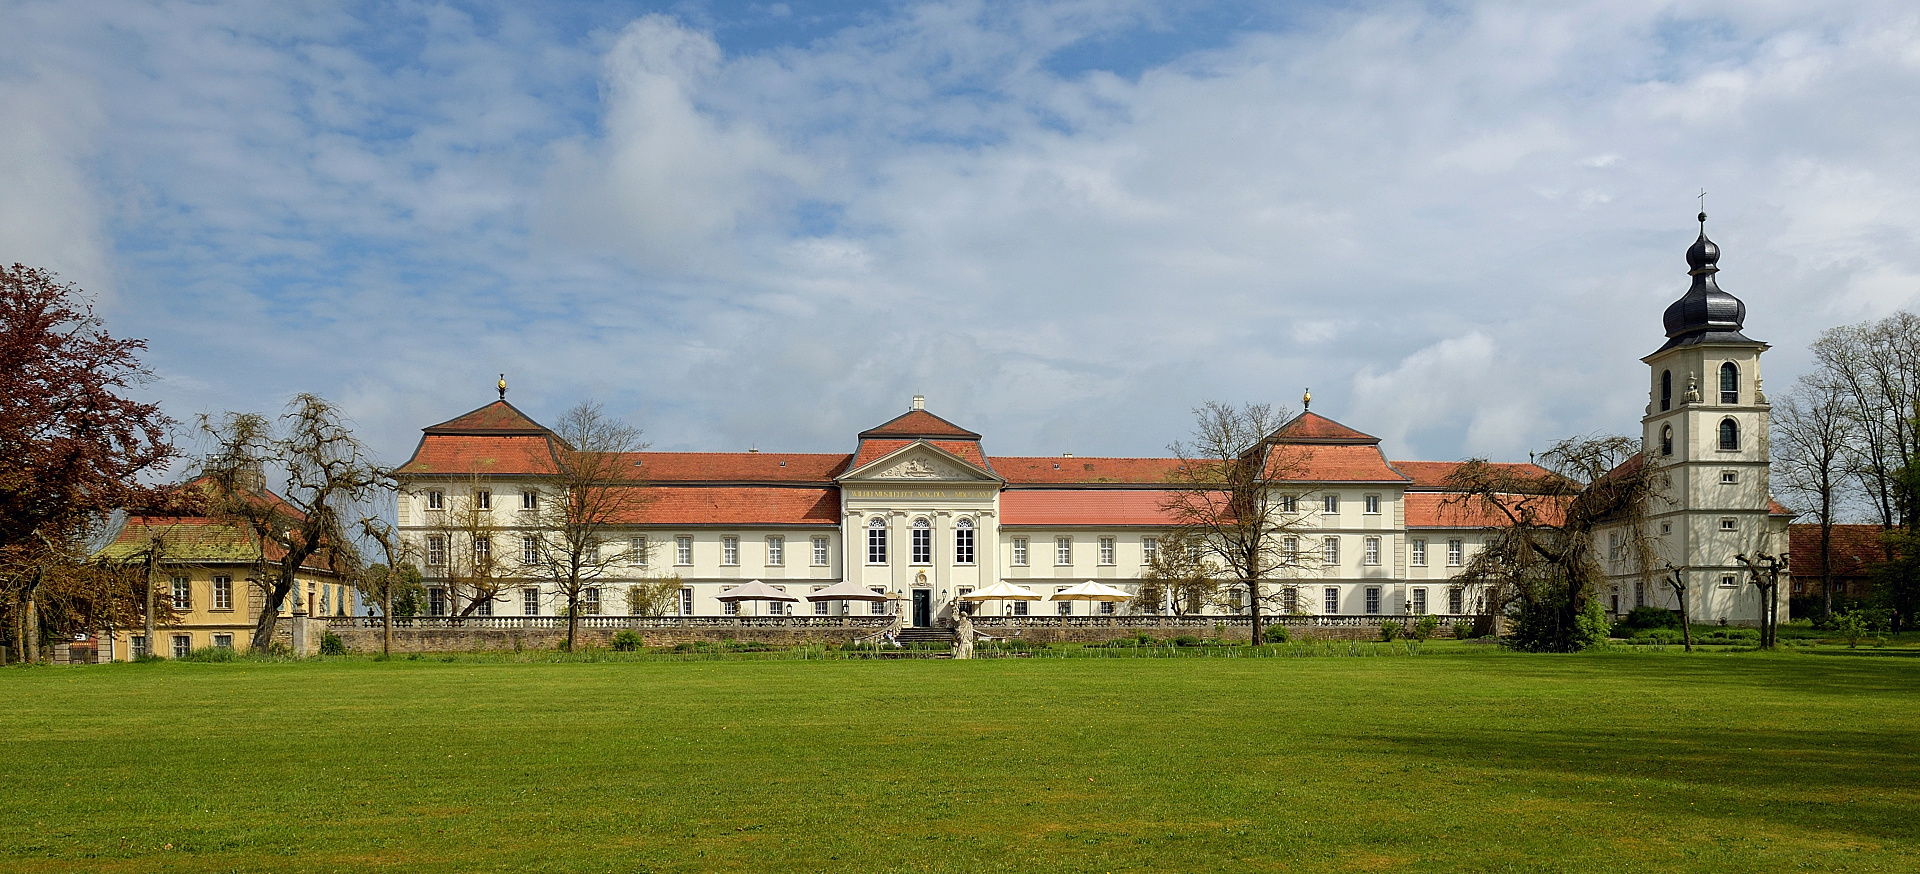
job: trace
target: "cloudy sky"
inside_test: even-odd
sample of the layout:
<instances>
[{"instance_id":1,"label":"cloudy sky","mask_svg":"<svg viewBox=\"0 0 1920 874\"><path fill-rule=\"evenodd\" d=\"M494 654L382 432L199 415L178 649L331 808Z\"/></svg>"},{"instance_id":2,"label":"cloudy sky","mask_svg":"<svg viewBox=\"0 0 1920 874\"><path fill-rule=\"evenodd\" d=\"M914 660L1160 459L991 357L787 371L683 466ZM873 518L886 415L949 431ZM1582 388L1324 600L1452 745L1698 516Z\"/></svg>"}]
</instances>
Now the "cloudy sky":
<instances>
[{"instance_id":1,"label":"cloudy sky","mask_svg":"<svg viewBox=\"0 0 1920 874\"><path fill-rule=\"evenodd\" d=\"M1700 189L1723 257L1722 285L1749 303L1748 335L1773 343L1765 374L1774 393L1792 385L1819 330L1913 306L1920 284L1920 19L1908 2L1213 3L1105 0L1053 3L424 3L0 2L0 258L53 269L91 291L114 333L148 338L153 394L176 419L224 409L274 409L301 390L340 401L386 460L404 460L421 428L487 402L502 371L517 405L546 420L587 397L646 429L656 449L838 451L921 393L934 411L985 434L994 454L1159 455L1202 400L1297 402L1311 385L1317 410L1382 437L1395 458L1516 457L1571 433L1636 431L1647 395L1640 357L1661 344L1660 311L1682 291Z\"/></svg>"}]
</instances>

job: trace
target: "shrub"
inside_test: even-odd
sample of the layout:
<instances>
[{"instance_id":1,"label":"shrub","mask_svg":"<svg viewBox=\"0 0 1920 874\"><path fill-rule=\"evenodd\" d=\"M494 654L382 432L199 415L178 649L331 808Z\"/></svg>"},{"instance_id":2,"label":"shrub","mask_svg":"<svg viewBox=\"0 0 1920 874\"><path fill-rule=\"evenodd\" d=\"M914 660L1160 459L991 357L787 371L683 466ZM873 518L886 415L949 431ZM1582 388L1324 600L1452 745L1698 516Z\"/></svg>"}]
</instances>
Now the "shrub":
<instances>
[{"instance_id":1,"label":"shrub","mask_svg":"<svg viewBox=\"0 0 1920 874\"><path fill-rule=\"evenodd\" d=\"M1429 614L1421 617L1413 626L1411 630L1411 635L1414 640L1424 642L1432 636L1440 623L1436 616Z\"/></svg>"},{"instance_id":2,"label":"shrub","mask_svg":"<svg viewBox=\"0 0 1920 874\"><path fill-rule=\"evenodd\" d=\"M1836 634L1847 641L1849 648L1857 648L1860 641L1867 638L1869 631L1867 619L1858 611L1835 612L1829 623Z\"/></svg>"},{"instance_id":3,"label":"shrub","mask_svg":"<svg viewBox=\"0 0 1920 874\"><path fill-rule=\"evenodd\" d=\"M1381 622L1380 629L1380 636L1382 641L1388 642L1392 642L1396 640L1401 636L1403 629L1402 624L1396 621L1389 620Z\"/></svg>"},{"instance_id":4,"label":"shrub","mask_svg":"<svg viewBox=\"0 0 1920 874\"><path fill-rule=\"evenodd\" d=\"M231 662L237 658L237 654L232 647L206 647L191 651L183 660L197 662Z\"/></svg>"},{"instance_id":5,"label":"shrub","mask_svg":"<svg viewBox=\"0 0 1920 874\"><path fill-rule=\"evenodd\" d=\"M1262 634L1263 642L1268 643L1287 643L1290 639L1290 633L1288 628L1284 625L1276 623L1265 627Z\"/></svg>"},{"instance_id":6,"label":"shrub","mask_svg":"<svg viewBox=\"0 0 1920 874\"><path fill-rule=\"evenodd\" d=\"M319 654L330 656L344 655L348 653L343 641L339 636L329 632L323 636L319 649Z\"/></svg>"},{"instance_id":7,"label":"shrub","mask_svg":"<svg viewBox=\"0 0 1920 874\"><path fill-rule=\"evenodd\" d=\"M1663 628L1679 629L1680 625L1680 617L1677 612L1657 607L1644 606L1635 608L1617 623L1624 629L1631 630Z\"/></svg>"},{"instance_id":8,"label":"shrub","mask_svg":"<svg viewBox=\"0 0 1920 874\"><path fill-rule=\"evenodd\" d=\"M633 629L621 629L614 637L612 641L612 650L620 652L632 652L640 649L643 643L642 639Z\"/></svg>"},{"instance_id":9,"label":"shrub","mask_svg":"<svg viewBox=\"0 0 1920 874\"><path fill-rule=\"evenodd\" d=\"M1197 647L1202 645L1200 639L1192 635L1181 635L1173 639L1173 645L1180 647Z\"/></svg>"},{"instance_id":10,"label":"shrub","mask_svg":"<svg viewBox=\"0 0 1920 874\"><path fill-rule=\"evenodd\" d=\"M1462 620L1452 623L1453 636L1457 639L1462 640L1471 639L1475 637L1474 633L1475 623L1471 620Z\"/></svg>"}]
</instances>

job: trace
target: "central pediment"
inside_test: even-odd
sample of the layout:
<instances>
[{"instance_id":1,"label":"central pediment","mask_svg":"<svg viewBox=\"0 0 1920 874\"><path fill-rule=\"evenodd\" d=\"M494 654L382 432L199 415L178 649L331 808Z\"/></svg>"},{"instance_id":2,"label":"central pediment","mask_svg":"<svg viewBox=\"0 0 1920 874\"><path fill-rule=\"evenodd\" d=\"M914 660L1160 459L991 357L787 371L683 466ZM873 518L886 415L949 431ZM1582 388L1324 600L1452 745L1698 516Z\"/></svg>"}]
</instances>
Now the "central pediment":
<instances>
[{"instance_id":1,"label":"central pediment","mask_svg":"<svg viewBox=\"0 0 1920 874\"><path fill-rule=\"evenodd\" d=\"M841 483L974 483L1001 483L1002 479L984 468L928 442L916 440L857 467L837 478Z\"/></svg>"}]
</instances>

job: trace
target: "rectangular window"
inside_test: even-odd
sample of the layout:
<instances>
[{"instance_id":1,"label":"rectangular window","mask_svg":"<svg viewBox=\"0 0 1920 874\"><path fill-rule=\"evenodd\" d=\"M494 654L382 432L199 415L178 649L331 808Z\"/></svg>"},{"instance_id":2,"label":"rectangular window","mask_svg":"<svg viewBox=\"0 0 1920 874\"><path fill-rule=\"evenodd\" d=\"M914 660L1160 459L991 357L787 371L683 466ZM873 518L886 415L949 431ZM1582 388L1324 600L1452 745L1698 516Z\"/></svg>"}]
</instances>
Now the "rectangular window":
<instances>
[{"instance_id":1,"label":"rectangular window","mask_svg":"<svg viewBox=\"0 0 1920 874\"><path fill-rule=\"evenodd\" d=\"M1723 531L1734 531L1738 527L1735 518L1721 518L1719 528Z\"/></svg>"},{"instance_id":2,"label":"rectangular window","mask_svg":"<svg viewBox=\"0 0 1920 874\"><path fill-rule=\"evenodd\" d=\"M426 563L430 566L443 566L446 561L446 536L436 534L427 536Z\"/></svg>"},{"instance_id":3,"label":"rectangular window","mask_svg":"<svg viewBox=\"0 0 1920 874\"><path fill-rule=\"evenodd\" d=\"M872 615L886 615L888 612L888 603L885 601L875 601L870 603L870 611ZM878 595L885 596L885 589L881 587L869 587L871 591Z\"/></svg>"},{"instance_id":4,"label":"rectangular window","mask_svg":"<svg viewBox=\"0 0 1920 874\"><path fill-rule=\"evenodd\" d=\"M813 611L815 615L829 615L830 605L831 602L825 600L813 601ZM811 588L811 592L818 592L825 587L815 586Z\"/></svg>"},{"instance_id":5,"label":"rectangular window","mask_svg":"<svg viewBox=\"0 0 1920 874\"><path fill-rule=\"evenodd\" d=\"M522 551L521 562L526 565L534 565L540 560L539 538L534 535L522 535Z\"/></svg>"},{"instance_id":6,"label":"rectangular window","mask_svg":"<svg viewBox=\"0 0 1920 874\"><path fill-rule=\"evenodd\" d=\"M1449 588L1448 595L1448 610L1449 614L1456 615L1463 613L1463 590L1457 587Z\"/></svg>"},{"instance_id":7,"label":"rectangular window","mask_svg":"<svg viewBox=\"0 0 1920 874\"><path fill-rule=\"evenodd\" d=\"M874 522L882 522L878 527L870 522L867 531L867 560L869 564L880 565L887 564L888 558L887 529L881 519Z\"/></svg>"},{"instance_id":8,"label":"rectangular window","mask_svg":"<svg viewBox=\"0 0 1920 874\"><path fill-rule=\"evenodd\" d=\"M1423 587L1417 587L1412 590L1412 613L1415 615L1425 615L1427 612L1427 598L1428 590Z\"/></svg>"},{"instance_id":9,"label":"rectangular window","mask_svg":"<svg viewBox=\"0 0 1920 874\"><path fill-rule=\"evenodd\" d=\"M739 562L739 538L735 536L722 536L721 564L725 566L737 566Z\"/></svg>"},{"instance_id":10,"label":"rectangular window","mask_svg":"<svg viewBox=\"0 0 1920 874\"><path fill-rule=\"evenodd\" d=\"M1070 616L1072 613L1072 603L1069 601L1062 600L1056 602L1056 614L1062 616ZM1055 587L1055 593L1064 591L1066 587Z\"/></svg>"},{"instance_id":11,"label":"rectangular window","mask_svg":"<svg viewBox=\"0 0 1920 874\"><path fill-rule=\"evenodd\" d=\"M1608 536L1609 544L1609 556L1610 560L1618 561L1622 559L1623 552L1621 537L1619 532L1610 532Z\"/></svg>"},{"instance_id":12,"label":"rectangular window","mask_svg":"<svg viewBox=\"0 0 1920 874\"><path fill-rule=\"evenodd\" d=\"M147 640L144 635L132 635L130 641L131 657L137 659L145 657L148 653Z\"/></svg>"},{"instance_id":13,"label":"rectangular window","mask_svg":"<svg viewBox=\"0 0 1920 874\"><path fill-rule=\"evenodd\" d=\"M217 648L233 649L233 635L229 633L217 633L212 636L213 646Z\"/></svg>"},{"instance_id":14,"label":"rectangular window","mask_svg":"<svg viewBox=\"0 0 1920 874\"><path fill-rule=\"evenodd\" d=\"M490 538L486 537L476 537L473 542L473 553L476 564L483 564L490 559Z\"/></svg>"},{"instance_id":15,"label":"rectangular window","mask_svg":"<svg viewBox=\"0 0 1920 874\"><path fill-rule=\"evenodd\" d=\"M694 612L694 593L692 588L681 588L679 595L679 611L681 616L692 616Z\"/></svg>"},{"instance_id":16,"label":"rectangular window","mask_svg":"<svg viewBox=\"0 0 1920 874\"><path fill-rule=\"evenodd\" d=\"M447 592L445 588L433 587L428 589L428 615L433 617L446 616L448 609Z\"/></svg>"},{"instance_id":17,"label":"rectangular window","mask_svg":"<svg viewBox=\"0 0 1920 874\"><path fill-rule=\"evenodd\" d=\"M1029 614L1029 603L1026 601L1012 601L1013 615L1020 616L1025 616Z\"/></svg>"},{"instance_id":18,"label":"rectangular window","mask_svg":"<svg viewBox=\"0 0 1920 874\"><path fill-rule=\"evenodd\" d=\"M1737 484L1738 480L1738 475L1736 471L1722 471L1720 475L1720 482L1724 484Z\"/></svg>"},{"instance_id":19,"label":"rectangular window","mask_svg":"<svg viewBox=\"0 0 1920 874\"><path fill-rule=\"evenodd\" d=\"M771 566L784 566L784 536L767 536L766 541L766 565Z\"/></svg>"},{"instance_id":20,"label":"rectangular window","mask_svg":"<svg viewBox=\"0 0 1920 874\"><path fill-rule=\"evenodd\" d=\"M190 578L183 576L174 576L170 578L171 586L171 602L174 610L183 612L192 610L191 585Z\"/></svg>"},{"instance_id":21,"label":"rectangular window","mask_svg":"<svg viewBox=\"0 0 1920 874\"><path fill-rule=\"evenodd\" d=\"M1323 539L1323 563L1327 565L1337 565L1340 561L1340 542L1338 536L1330 536Z\"/></svg>"},{"instance_id":22,"label":"rectangular window","mask_svg":"<svg viewBox=\"0 0 1920 874\"><path fill-rule=\"evenodd\" d=\"M600 588L587 588L582 591L581 606L583 615L600 615Z\"/></svg>"},{"instance_id":23,"label":"rectangular window","mask_svg":"<svg viewBox=\"0 0 1920 874\"><path fill-rule=\"evenodd\" d=\"M1364 499L1364 512L1367 514L1378 514L1381 512L1380 507L1380 495L1366 495Z\"/></svg>"},{"instance_id":24,"label":"rectangular window","mask_svg":"<svg viewBox=\"0 0 1920 874\"><path fill-rule=\"evenodd\" d=\"M521 591L522 601L523 616L540 616L540 597L538 588L523 588Z\"/></svg>"},{"instance_id":25,"label":"rectangular window","mask_svg":"<svg viewBox=\"0 0 1920 874\"><path fill-rule=\"evenodd\" d=\"M726 601L722 602L722 615L732 616L739 615L739 603L734 601Z\"/></svg>"},{"instance_id":26,"label":"rectangular window","mask_svg":"<svg viewBox=\"0 0 1920 874\"><path fill-rule=\"evenodd\" d=\"M1463 541L1458 539L1450 539L1447 543L1447 565L1451 567L1460 567L1463 563Z\"/></svg>"},{"instance_id":27,"label":"rectangular window","mask_svg":"<svg viewBox=\"0 0 1920 874\"><path fill-rule=\"evenodd\" d=\"M231 576L219 575L212 578L213 601L212 610L227 611L233 609L233 584Z\"/></svg>"},{"instance_id":28,"label":"rectangular window","mask_svg":"<svg viewBox=\"0 0 1920 874\"><path fill-rule=\"evenodd\" d=\"M427 509L432 510L443 510L445 505L443 492L438 490L427 491L426 497Z\"/></svg>"},{"instance_id":29,"label":"rectangular window","mask_svg":"<svg viewBox=\"0 0 1920 874\"><path fill-rule=\"evenodd\" d=\"M1111 615L1115 613L1115 602L1100 602L1099 606L1101 614L1107 615Z\"/></svg>"},{"instance_id":30,"label":"rectangular window","mask_svg":"<svg viewBox=\"0 0 1920 874\"><path fill-rule=\"evenodd\" d=\"M1111 566L1116 564L1116 552L1115 537L1101 537L1098 542L1099 550L1099 564L1105 566Z\"/></svg>"},{"instance_id":31,"label":"rectangular window","mask_svg":"<svg viewBox=\"0 0 1920 874\"><path fill-rule=\"evenodd\" d=\"M1340 613L1339 594L1339 588L1330 586L1323 589L1323 613L1330 615L1336 615Z\"/></svg>"},{"instance_id":32,"label":"rectangular window","mask_svg":"<svg viewBox=\"0 0 1920 874\"><path fill-rule=\"evenodd\" d=\"M829 556L830 540L826 537L813 537L811 541L812 545L812 566L823 567L829 565Z\"/></svg>"},{"instance_id":33,"label":"rectangular window","mask_svg":"<svg viewBox=\"0 0 1920 874\"><path fill-rule=\"evenodd\" d=\"M1283 612L1290 614L1297 612L1298 606L1298 594L1295 588L1289 587L1283 590Z\"/></svg>"},{"instance_id":34,"label":"rectangular window","mask_svg":"<svg viewBox=\"0 0 1920 874\"><path fill-rule=\"evenodd\" d=\"M1072 564L1072 537L1056 537L1056 566L1066 566Z\"/></svg>"},{"instance_id":35,"label":"rectangular window","mask_svg":"<svg viewBox=\"0 0 1920 874\"><path fill-rule=\"evenodd\" d=\"M1298 512L1298 497L1293 495L1284 495L1280 497L1280 508L1283 513L1294 513Z\"/></svg>"},{"instance_id":36,"label":"rectangular window","mask_svg":"<svg viewBox=\"0 0 1920 874\"><path fill-rule=\"evenodd\" d=\"M1380 537L1367 537L1364 542L1364 560L1366 565L1377 567L1380 563Z\"/></svg>"},{"instance_id":37,"label":"rectangular window","mask_svg":"<svg viewBox=\"0 0 1920 874\"><path fill-rule=\"evenodd\" d=\"M1337 514L1339 511L1339 497L1336 493L1323 496L1323 508L1322 512L1326 514Z\"/></svg>"},{"instance_id":38,"label":"rectangular window","mask_svg":"<svg viewBox=\"0 0 1920 874\"><path fill-rule=\"evenodd\" d=\"M490 510L491 506L491 495L490 491L484 490L475 491L474 498L475 508L482 510Z\"/></svg>"},{"instance_id":39,"label":"rectangular window","mask_svg":"<svg viewBox=\"0 0 1920 874\"><path fill-rule=\"evenodd\" d=\"M693 564L693 537L684 535L675 537L676 565L681 566L689 566Z\"/></svg>"},{"instance_id":40,"label":"rectangular window","mask_svg":"<svg viewBox=\"0 0 1920 874\"><path fill-rule=\"evenodd\" d=\"M538 499L537 492L530 490L524 490L521 494L521 510L532 510L537 509L538 503Z\"/></svg>"},{"instance_id":41,"label":"rectangular window","mask_svg":"<svg viewBox=\"0 0 1920 874\"><path fill-rule=\"evenodd\" d=\"M932 551L932 529L923 521L915 524L911 531L911 551L910 558L913 565L926 565L931 563Z\"/></svg>"},{"instance_id":42,"label":"rectangular window","mask_svg":"<svg viewBox=\"0 0 1920 874\"><path fill-rule=\"evenodd\" d=\"M1738 586L1736 576L1732 574L1726 574L1721 576L1720 581L1720 586L1724 588L1734 588Z\"/></svg>"},{"instance_id":43,"label":"rectangular window","mask_svg":"<svg viewBox=\"0 0 1920 874\"><path fill-rule=\"evenodd\" d=\"M1142 537L1143 557L1145 563L1150 565L1157 559L1159 548L1159 538L1151 536Z\"/></svg>"},{"instance_id":44,"label":"rectangular window","mask_svg":"<svg viewBox=\"0 0 1920 874\"><path fill-rule=\"evenodd\" d=\"M1012 558L1011 564L1017 566L1027 566L1029 562L1029 538L1021 537L1012 538L1011 544Z\"/></svg>"},{"instance_id":45,"label":"rectangular window","mask_svg":"<svg viewBox=\"0 0 1920 874\"><path fill-rule=\"evenodd\" d=\"M177 634L171 636L172 653L174 659L186 659L191 653L191 636L186 634Z\"/></svg>"},{"instance_id":46,"label":"rectangular window","mask_svg":"<svg viewBox=\"0 0 1920 874\"><path fill-rule=\"evenodd\" d=\"M493 615L492 608L492 599L488 599L479 601L472 612L473 616L489 617Z\"/></svg>"},{"instance_id":47,"label":"rectangular window","mask_svg":"<svg viewBox=\"0 0 1920 874\"><path fill-rule=\"evenodd\" d=\"M957 524L954 536L955 540L955 551L954 562L958 565L973 565L975 561L975 530L972 526L972 520L962 519Z\"/></svg>"},{"instance_id":48,"label":"rectangular window","mask_svg":"<svg viewBox=\"0 0 1920 874\"><path fill-rule=\"evenodd\" d=\"M1289 564L1297 562L1299 558L1299 538L1295 536L1282 537L1282 553L1283 561Z\"/></svg>"},{"instance_id":49,"label":"rectangular window","mask_svg":"<svg viewBox=\"0 0 1920 874\"><path fill-rule=\"evenodd\" d=\"M1379 614L1381 605L1380 600L1381 589L1378 587L1367 587L1365 590L1365 612L1370 615L1375 615Z\"/></svg>"},{"instance_id":50,"label":"rectangular window","mask_svg":"<svg viewBox=\"0 0 1920 874\"><path fill-rule=\"evenodd\" d=\"M1645 585L1644 581L1635 581L1634 595L1635 607L1646 607L1645 589Z\"/></svg>"},{"instance_id":51,"label":"rectangular window","mask_svg":"<svg viewBox=\"0 0 1920 874\"><path fill-rule=\"evenodd\" d=\"M647 536L630 537L628 555L630 564L637 567L648 567L650 545Z\"/></svg>"},{"instance_id":52,"label":"rectangular window","mask_svg":"<svg viewBox=\"0 0 1920 874\"><path fill-rule=\"evenodd\" d=\"M1425 539L1413 539L1410 543L1410 559L1412 566L1427 566L1427 543Z\"/></svg>"}]
</instances>

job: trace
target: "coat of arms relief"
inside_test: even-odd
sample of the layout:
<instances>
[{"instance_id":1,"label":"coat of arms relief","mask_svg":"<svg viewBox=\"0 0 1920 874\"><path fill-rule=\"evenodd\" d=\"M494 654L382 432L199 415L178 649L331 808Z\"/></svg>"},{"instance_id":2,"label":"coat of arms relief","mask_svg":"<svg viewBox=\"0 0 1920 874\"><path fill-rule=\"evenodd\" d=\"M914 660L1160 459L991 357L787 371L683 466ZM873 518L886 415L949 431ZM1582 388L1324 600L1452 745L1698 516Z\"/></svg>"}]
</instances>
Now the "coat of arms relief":
<instances>
[{"instance_id":1,"label":"coat of arms relief","mask_svg":"<svg viewBox=\"0 0 1920 874\"><path fill-rule=\"evenodd\" d=\"M923 459L916 458L904 461L889 468L877 475L882 478L933 478L950 477L951 473Z\"/></svg>"}]
</instances>

